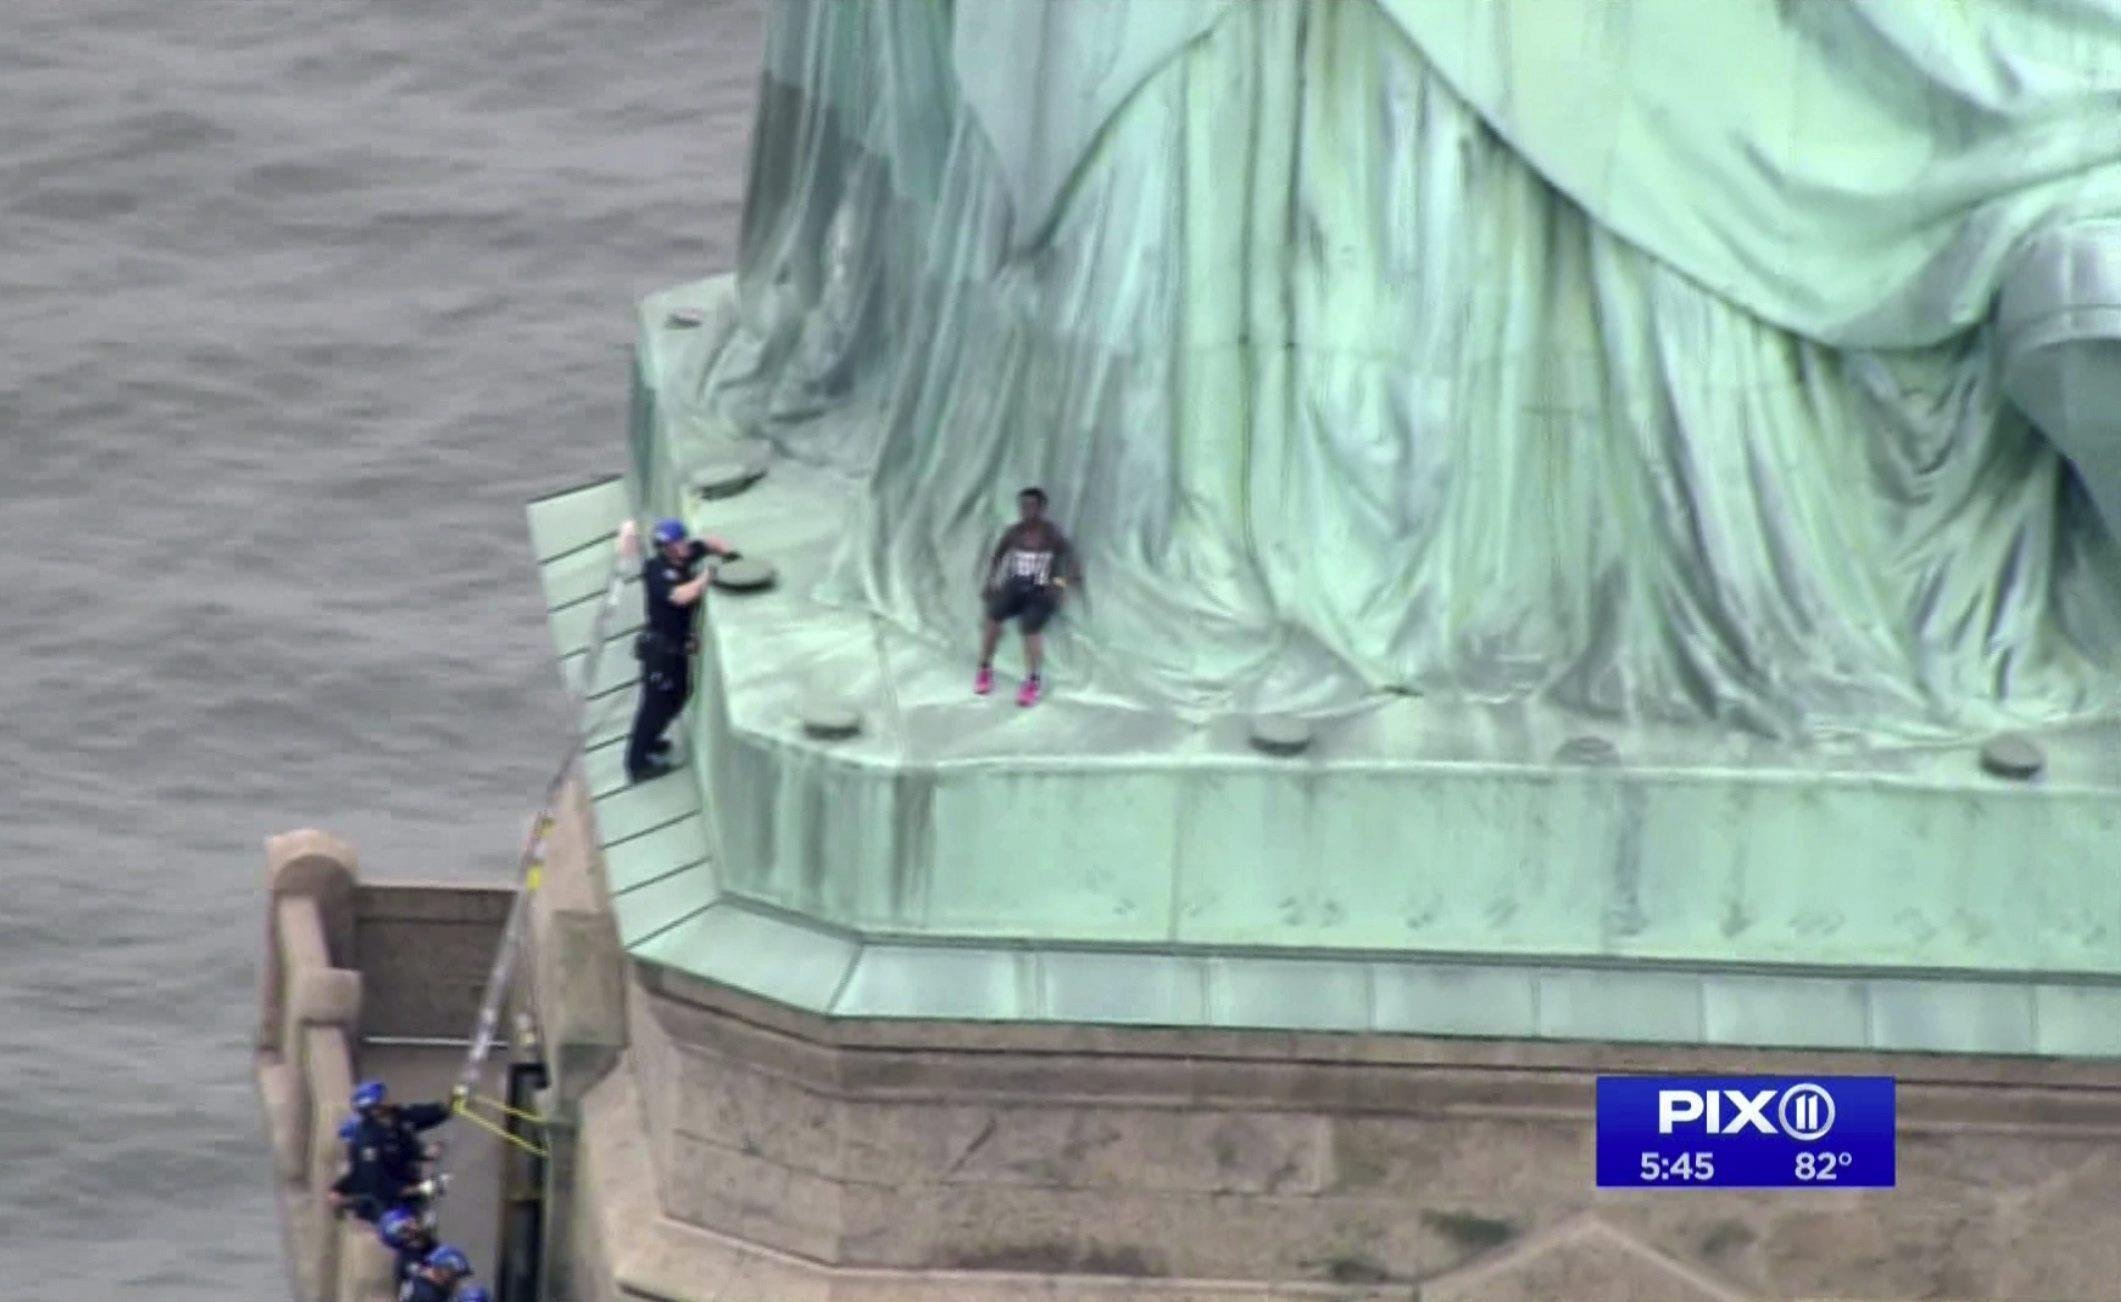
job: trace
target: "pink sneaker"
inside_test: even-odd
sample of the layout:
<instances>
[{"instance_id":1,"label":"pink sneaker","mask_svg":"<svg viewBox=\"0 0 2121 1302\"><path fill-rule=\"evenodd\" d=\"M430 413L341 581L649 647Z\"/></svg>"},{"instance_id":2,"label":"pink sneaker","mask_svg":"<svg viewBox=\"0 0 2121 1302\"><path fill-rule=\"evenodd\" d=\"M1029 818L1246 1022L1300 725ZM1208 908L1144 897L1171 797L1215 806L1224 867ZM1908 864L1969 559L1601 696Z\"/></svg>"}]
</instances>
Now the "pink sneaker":
<instances>
[{"instance_id":1,"label":"pink sneaker","mask_svg":"<svg viewBox=\"0 0 2121 1302\"><path fill-rule=\"evenodd\" d=\"M978 669L975 680L974 689L976 694L984 696L991 692L993 684L993 676L991 668L986 666L982 666Z\"/></svg>"},{"instance_id":2,"label":"pink sneaker","mask_svg":"<svg viewBox=\"0 0 2121 1302\"><path fill-rule=\"evenodd\" d=\"M1025 680L1017 696L1017 704L1021 707L1028 707L1037 703L1041 695L1041 684L1039 678L1033 677Z\"/></svg>"}]
</instances>

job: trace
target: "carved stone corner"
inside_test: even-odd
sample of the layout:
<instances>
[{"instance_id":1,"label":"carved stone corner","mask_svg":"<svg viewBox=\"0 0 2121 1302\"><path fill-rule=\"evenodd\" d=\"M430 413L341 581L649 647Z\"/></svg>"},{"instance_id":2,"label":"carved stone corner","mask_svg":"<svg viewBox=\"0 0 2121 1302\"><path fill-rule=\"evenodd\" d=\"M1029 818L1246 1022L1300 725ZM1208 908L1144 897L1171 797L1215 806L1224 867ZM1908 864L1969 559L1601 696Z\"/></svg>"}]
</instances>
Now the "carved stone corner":
<instances>
[{"instance_id":1,"label":"carved stone corner","mask_svg":"<svg viewBox=\"0 0 2121 1302\"><path fill-rule=\"evenodd\" d=\"M266 842L269 881L273 895L296 893L316 895L339 893L350 895L358 878L358 857L352 845L341 838L316 829L303 829L269 837Z\"/></svg>"},{"instance_id":2,"label":"carved stone corner","mask_svg":"<svg viewBox=\"0 0 2121 1302\"><path fill-rule=\"evenodd\" d=\"M355 900L359 879L358 857L350 843L322 831L305 829L270 837L266 842L268 890L275 907L282 899L301 898L313 901L322 924L329 952L338 961L346 961L352 950L355 922ZM267 981L283 979L274 966L279 957L278 908L268 907Z\"/></svg>"},{"instance_id":3,"label":"carved stone corner","mask_svg":"<svg viewBox=\"0 0 2121 1302\"><path fill-rule=\"evenodd\" d=\"M1576 1216L1545 1233L1531 1236L1516 1246L1425 1282L1418 1295L1420 1302L1543 1302L1564 1297L1574 1302L1758 1302L1753 1296L1629 1235L1590 1214Z\"/></svg>"}]
</instances>

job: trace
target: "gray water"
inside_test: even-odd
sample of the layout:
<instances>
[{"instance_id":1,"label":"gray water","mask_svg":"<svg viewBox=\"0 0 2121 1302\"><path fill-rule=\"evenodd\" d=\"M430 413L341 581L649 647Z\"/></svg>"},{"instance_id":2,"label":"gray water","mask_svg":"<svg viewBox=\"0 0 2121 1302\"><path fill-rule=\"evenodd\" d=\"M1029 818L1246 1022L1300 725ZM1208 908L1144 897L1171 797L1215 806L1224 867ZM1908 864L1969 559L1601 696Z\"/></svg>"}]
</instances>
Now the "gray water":
<instances>
[{"instance_id":1,"label":"gray water","mask_svg":"<svg viewBox=\"0 0 2121 1302\"><path fill-rule=\"evenodd\" d=\"M736 233L761 36L757 0L448 4L425 0L14 0L0 7L0 1299L271 1299L287 1293L249 1052L262 924L263 838L314 825L353 839L370 874L403 878L502 879L565 728L522 517L524 499L620 468L631 301L642 293L728 266Z\"/></svg>"}]
</instances>

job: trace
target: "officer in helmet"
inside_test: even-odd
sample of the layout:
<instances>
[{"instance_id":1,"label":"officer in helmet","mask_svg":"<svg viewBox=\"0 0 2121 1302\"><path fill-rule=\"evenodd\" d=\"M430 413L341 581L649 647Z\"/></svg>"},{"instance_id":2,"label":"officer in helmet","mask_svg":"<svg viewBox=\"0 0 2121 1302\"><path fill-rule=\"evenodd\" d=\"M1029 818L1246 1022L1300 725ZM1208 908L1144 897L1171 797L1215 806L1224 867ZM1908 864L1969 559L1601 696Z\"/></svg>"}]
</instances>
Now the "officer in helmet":
<instances>
[{"instance_id":1,"label":"officer in helmet","mask_svg":"<svg viewBox=\"0 0 2121 1302\"><path fill-rule=\"evenodd\" d=\"M377 1223L378 1236L394 1255L393 1287L400 1290L438 1245L425 1217L406 1207L395 1207L385 1213Z\"/></svg>"},{"instance_id":2,"label":"officer in helmet","mask_svg":"<svg viewBox=\"0 0 2121 1302\"><path fill-rule=\"evenodd\" d=\"M398 1302L461 1302L457 1285L473 1273L466 1255L453 1246L443 1245L435 1248L399 1289Z\"/></svg>"},{"instance_id":3,"label":"officer in helmet","mask_svg":"<svg viewBox=\"0 0 2121 1302\"><path fill-rule=\"evenodd\" d=\"M329 1198L335 1210L351 1212L365 1222L375 1223L390 1207L412 1200L411 1192L422 1180L421 1164L429 1154L420 1134L443 1124L450 1117L451 1107L443 1103L396 1105L389 1102L384 1084L371 1080L358 1085L351 1096L354 1115L342 1124L339 1132L346 1154L344 1170L331 1187Z\"/></svg>"},{"instance_id":4,"label":"officer in helmet","mask_svg":"<svg viewBox=\"0 0 2121 1302\"><path fill-rule=\"evenodd\" d=\"M642 666L642 692L624 763L630 781L639 783L672 771L667 756L669 744L661 735L682 711L690 692L691 660L697 649L693 618L712 574L695 572L709 556L726 562L739 554L717 539L691 539L682 521L664 518L652 530L654 552L644 559L643 574L646 597L646 624L636 647Z\"/></svg>"}]
</instances>

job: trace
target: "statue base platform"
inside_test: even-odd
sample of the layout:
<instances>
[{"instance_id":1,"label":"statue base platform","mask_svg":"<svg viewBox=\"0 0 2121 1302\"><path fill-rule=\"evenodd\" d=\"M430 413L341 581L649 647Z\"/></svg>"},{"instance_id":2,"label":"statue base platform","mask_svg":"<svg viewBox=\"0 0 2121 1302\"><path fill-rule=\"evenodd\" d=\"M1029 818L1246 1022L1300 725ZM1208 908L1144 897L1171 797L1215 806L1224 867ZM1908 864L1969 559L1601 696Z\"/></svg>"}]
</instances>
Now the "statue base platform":
<instances>
[{"instance_id":1,"label":"statue base platform","mask_svg":"<svg viewBox=\"0 0 2121 1302\"><path fill-rule=\"evenodd\" d=\"M590 705L590 749L533 914L529 967L552 1064L554 1284L583 1299L921 1299L1612 1299L2091 1294L2121 1270L2098 1216L2121 1191L2121 897L2109 878L2121 780L2121 734L2095 729L2035 737L2032 777L1992 777L1977 745L1857 753L1795 750L1728 736L1605 726L1551 711L1397 698L1267 731L1248 718L1194 719L1075 689L1063 673L1037 708L971 695L971 656L821 598L853 484L787 459L716 477L711 497L684 490L698 462L726 468L734 449L684 399L728 306L725 283L652 298L644 307L633 474L532 505L532 532L562 664L584 657L615 527L628 513L677 511L770 564L770 581L712 596L680 773L629 785L618 756L636 688L628 629L611 630ZM1623 1072L1897 1076L1899 1188L1877 1192L1597 1192L1593 1187L1593 1078Z\"/></svg>"},{"instance_id":2,"label":"statue base platform","mask_svg":"<svg viewBox=\"0 0 2121 1302\"><path fill-rule=\"evenodd\" d=\"M725 280L654 296L643 305L633 487L609 482L531 508L558 649L579 656L613 529L633 497L659 513L676 509L772 565L772 585L712 595L682 775L628 789L617 759L636 668L619 634L606 657L590 769L628 944L638 958L824 1015L2121 1056L2121 895L2111 880L2121 806L2121 728L2036 735L2037 774L2021 781L1991 775L1979 744L1859 751L1797 748L1728 733L1609 725L1549 708L1388 697L1351 712L1307 717L1305 745L1262 747L1248 717L1188 719L1141 702L1078 692L1058 673L1043 704L1017 708L1006 655L994 696L971 694L977 604L968 590L964 647L945 647L819 596L855 484L786 458L711 499L682 491L692 461L733 452L682 396L729 314Z\"/></svg>"}]
</instances>

